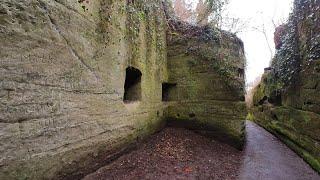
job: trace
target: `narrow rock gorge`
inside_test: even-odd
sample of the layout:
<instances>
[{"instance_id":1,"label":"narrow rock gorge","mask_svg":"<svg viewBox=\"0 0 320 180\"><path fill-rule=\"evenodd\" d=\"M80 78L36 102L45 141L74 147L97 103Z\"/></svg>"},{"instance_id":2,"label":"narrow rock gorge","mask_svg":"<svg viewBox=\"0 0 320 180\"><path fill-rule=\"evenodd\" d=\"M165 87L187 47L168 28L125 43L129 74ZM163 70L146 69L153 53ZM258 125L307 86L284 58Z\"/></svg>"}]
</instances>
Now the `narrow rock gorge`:
<instances>
[{"instance_id":1,"label":"narrow rock gorge","mask_svg":"<svg viewBox=\"0 0 320 180\"><path fill-rule=\"evenodd\" d=\"M260 84L256 88L254 92L253 104L254 121L276 135L308 162L314 169L320 172L320 74L320 2L317 0L295 0L293 11L287 23L282 25L276 29L275 38L275 43L277 48L277 52L273 60L270 68L266 68Z\"/></svg>"},{"instance_id":2,"label":"narrow rock gorge","mask_svg":"<svg viewBox=\"0 0 320 180\"><path fill-rule=\"evenodd\" d=\"M88 1L60 0L0 0L0 144L0 179L79 179L105 165L129 150L138 142L161 129L166 125L181 126L192 129L241 149L244 143L244 122L246 114L246 106L244 102L244 69L245 63L244 50L242 41L230 33L207 26L199 27L182 22L174 17L167 2L156 0L92 0ZM318 124L307 126L313 141L317 141L319 123L317 106L311 98L302 108L311 112L307 112L308 122L314 122ZM304 85L311 88L305 89L300 86L300 90L311 91L316 98L319 89L318 82L306 80ZM319 73L314 66L306 66L315 70L303 72L318 78ZM319 153L317 146L313 152Z\"/></svg>"}]
</instances>

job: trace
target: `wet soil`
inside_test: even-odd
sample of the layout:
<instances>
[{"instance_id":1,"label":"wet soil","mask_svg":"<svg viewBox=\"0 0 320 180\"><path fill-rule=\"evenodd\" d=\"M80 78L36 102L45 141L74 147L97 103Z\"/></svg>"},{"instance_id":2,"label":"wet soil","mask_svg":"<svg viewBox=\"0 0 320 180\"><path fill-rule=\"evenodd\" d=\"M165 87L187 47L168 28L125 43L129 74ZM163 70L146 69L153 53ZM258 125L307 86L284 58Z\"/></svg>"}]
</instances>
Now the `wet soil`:
<instances>
[{"instance_id":1,"label":"wet soil","mask_svg":"<svg viewBox=\"0 0 320 180\"><path fill-rule=\"evenodd\" d=\"M232 147L205 137L189 130L178 128L170 128L165 129L157 134L153 135L150 139L140 145L138 149L121 157L112 163L85 177L84 180L121 179L203 179L222 179L229 180L238 179L239 171L242 161L243 153Z\"/></svg>"},{"instance_id":2,"label":"wet soil","mask_svg":"<svg viewBox=\"0 0 320 180\"><path fill-rule=\"evenodd\" d=\"M93 180L116 179L114 180L141 179L206 179L229 180L237 179L246 180L320 180L320 176L301 158L274 136L262 128L252 122L248 121L246 127L247 135L246 146L242 152L227 145L205 137L189 130L169 127L141 143L136 150L122 156L108 165L85 177L84 180Z\"/></svg>"}]
</instances>

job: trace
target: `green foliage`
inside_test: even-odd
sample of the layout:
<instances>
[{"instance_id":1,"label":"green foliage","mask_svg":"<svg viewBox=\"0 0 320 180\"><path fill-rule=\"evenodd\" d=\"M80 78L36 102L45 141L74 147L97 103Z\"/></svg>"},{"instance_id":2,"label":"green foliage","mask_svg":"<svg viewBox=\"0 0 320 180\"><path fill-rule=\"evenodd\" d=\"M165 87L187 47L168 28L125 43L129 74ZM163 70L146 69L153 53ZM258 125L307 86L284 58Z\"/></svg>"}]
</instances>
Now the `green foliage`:
<instances>
[{"instance_id":1,"label":"green foliage","mask_svg":"<svg viewBox=\"0 0 320 180\"><path fill-rule=\"evenodd\" d=\"M272 62L272 66L274 69L274 78L284 85L289 86L295 83L297 79L298 75L305 67L302 66L309 66L314 61L319 60L320 56L320 37L319 33L320 23L320 19L318 18L320 15L319 11L320 7L319 3L314 3L309 0L297 0L294 5L295 7L293 13L291 14L287 24L286 25L285 34L281 38L282 44L280 48L277 52Z\"/></svg>"},{"instance_id":2,"label":"green foliage","mask_svg":"<svg viewBox=\"0 0 320 180\"><path fill-rule=\"evenodd\" d=\"M208 11L208 16L211 16L211 24L217 25L221 20L222 19L221 15L223 7L230 2L228 1L230 0L206 0L206 4Z\"/></svg>"},{"instance_id":3,"label":"green foliage","mask_svg":"<svg viewBox=\"0 0 320 180\"><path fill-rule=\"evenodd\" d=\"M254 121L254 117L253 113L249 112L246 118L246 120L253 121Z\"/></svg>"},{"instance_id":4,"label":"green foliage","mask_svg":"<svg viewBox=\"0 0 320 180\"><path fill-rule=\"evenodd\" d=\"M129 42L130 54L130 58L129 65L131 65L133 59L139 58L141 50L141 42L147 42L147 48L156 47L157 53L159 56L163 56L166 45L163 36L165 32L164 11L161 10L161 4L156 0L140 0L138 1L131 1L127 3L125 8L127 13L126 30L126 35L125 39Z\"/></svg>"},{"instance_id":5,"label":"green foliage","mask_svg":"<svg viewBox=\"0 0 320 180\"><path fill-rule=\"evenodd\" d=\"M282 40L283 44L276 54L273 61L272 60L272 65L274 69L274 79L278 79L281 83L289 85L293 83L295 79L294 78L300 71L300 65L301 61L299 53L298 35L297 28L297 23L295 18L291 17L288 23L287 28L286 34L282 37Z\"/></svg>"}]
</instances>

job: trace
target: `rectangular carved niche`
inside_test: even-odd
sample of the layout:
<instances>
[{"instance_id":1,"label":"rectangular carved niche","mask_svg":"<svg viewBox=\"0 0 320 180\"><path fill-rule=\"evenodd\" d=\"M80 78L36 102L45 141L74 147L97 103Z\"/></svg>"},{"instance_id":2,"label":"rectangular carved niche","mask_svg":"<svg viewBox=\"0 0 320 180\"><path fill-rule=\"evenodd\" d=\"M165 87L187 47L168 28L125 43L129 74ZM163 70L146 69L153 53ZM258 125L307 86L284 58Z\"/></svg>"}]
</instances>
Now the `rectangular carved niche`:
<instances>
[{"instance_id":1,"label":"rectangular carved niche","mask_svg":"<svg viewBox=\"0 0 320 180\"><path fill-rule=\"evenodd\" d=\"M173 99L171 98L175 96L174 93L176 93L176 84L174 83L162 83L162 101L170 101Z\"/></svg>"}]
</instances>

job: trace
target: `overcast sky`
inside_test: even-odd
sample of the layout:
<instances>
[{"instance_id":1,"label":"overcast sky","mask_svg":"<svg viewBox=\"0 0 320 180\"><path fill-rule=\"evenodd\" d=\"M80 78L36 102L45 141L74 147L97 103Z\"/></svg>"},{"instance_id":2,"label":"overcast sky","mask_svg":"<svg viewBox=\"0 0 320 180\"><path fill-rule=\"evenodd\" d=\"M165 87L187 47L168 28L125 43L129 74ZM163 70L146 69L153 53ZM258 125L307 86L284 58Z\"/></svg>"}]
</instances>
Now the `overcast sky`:
<instances>
[{"instance_id":1,"label":"overcast sky","mask_svg":"<svg viewBox=\"0 0 320 180\"><path fill-rule=\"evenodd\" d=\"M247 84L252 82L263 73L265 67L269 66L271 57L270 56L270 52L267 44L263 34L250 27L262 27L263 21L266 26L269 42L273 50L274 48L273 35L274 31L274 27L272 22L272 18L277 24L286 20L287 20L292 8L292 4L293 0L230 0L230 3L226 9L232 16L237 17L249 22L248 27L244 32L237 34L244 42L247 60L247 70L246 72Z\"/></svg>"}]
</instances>

